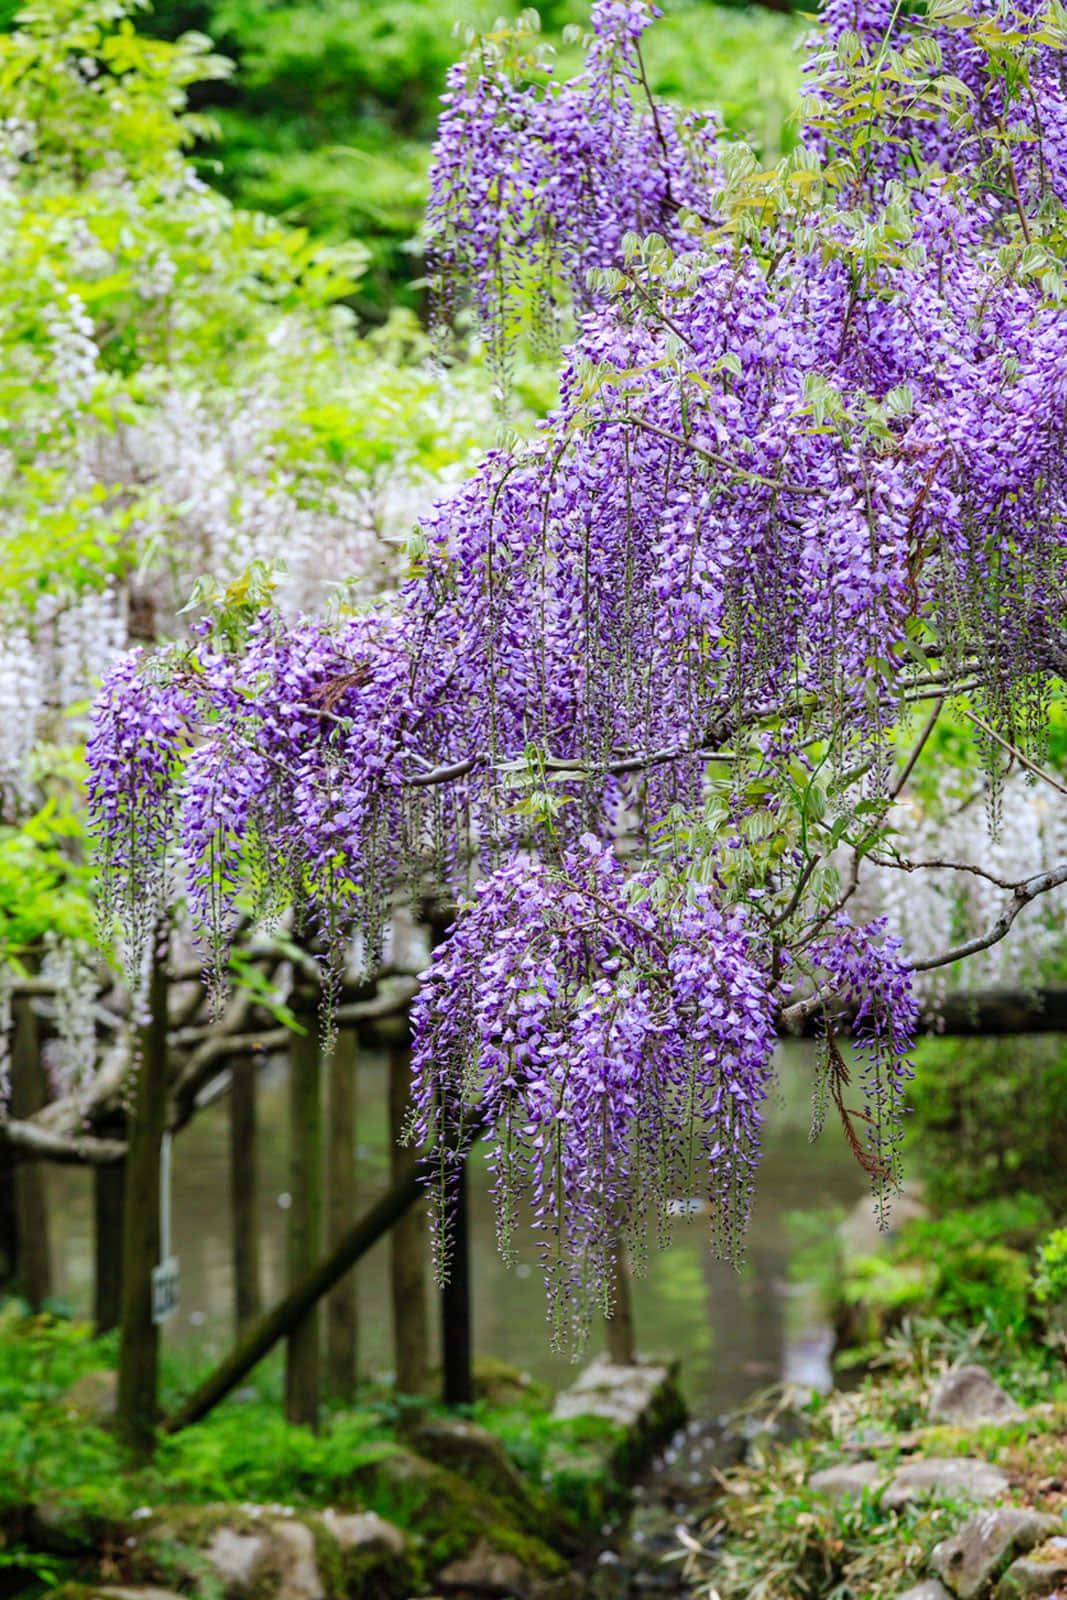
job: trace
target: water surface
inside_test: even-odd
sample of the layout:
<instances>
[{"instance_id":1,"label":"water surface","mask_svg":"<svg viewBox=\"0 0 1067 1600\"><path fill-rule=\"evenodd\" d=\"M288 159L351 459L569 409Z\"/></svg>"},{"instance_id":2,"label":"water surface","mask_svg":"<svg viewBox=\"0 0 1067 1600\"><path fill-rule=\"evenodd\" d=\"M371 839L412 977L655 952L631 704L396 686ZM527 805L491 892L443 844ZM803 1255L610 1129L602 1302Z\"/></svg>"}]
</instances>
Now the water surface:
<instances>
[{"instance_id":1,"label":"water surface","mask_svg":"<svg viewBox=\"0 0 1067 1600\"><path fill-rule=\"evenodd\" d=\"M832 1223L867 1192L867 1183L836 1128L829 1125L818 1143L809 1144L811 1048L797 1043L780 1049L780 1077L770 1103L763 1158L744 1267L738 1271L714 1258L706 1217L676 1218L669 1250L652 1253L646 1277L635 1284L633 1308L640 1351L679 1358L690 1406L703 1415L723 1411L780 1377L820 1387L827 1382L830 1340L819 1295L799 1280L823 1240L832 1249ZM164 1329L167 1343L204 1362L222 1357L232 1338L232 1317L226 1099L204 1108L174 1142L173 1243L181 1263L182 1305ZM573 1379L573 1363L549 1348L544 1296L529 1240L517 1269L507 1269L498 1255L485 1171L479 1161L472 1170L472 1249L475 1354L495 1357L558 1387ZM259 1144L263 1286L268 1306L284 1292L287 1178L285 1065L277 1061L261 1075ZM50 1173L55 1289L79 1316L90 1311L92 1260L90 1179L85 1171L53 1168ZM360 1060L358 1162L361 1203L370 1203L387 1183L383 1058L369 1055ZM382 1240L360 1264L361 1366L367 1374L385 1374L391 1365L387 1246Z\"/></svg>"}]
</instances>

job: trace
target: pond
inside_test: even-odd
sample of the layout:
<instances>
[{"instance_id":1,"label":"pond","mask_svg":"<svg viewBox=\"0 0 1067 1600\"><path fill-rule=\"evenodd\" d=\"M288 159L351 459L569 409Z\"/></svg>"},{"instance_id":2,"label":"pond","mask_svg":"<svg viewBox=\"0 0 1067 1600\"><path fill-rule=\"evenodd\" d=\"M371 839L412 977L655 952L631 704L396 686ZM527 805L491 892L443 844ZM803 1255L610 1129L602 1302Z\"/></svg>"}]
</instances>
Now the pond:
<instances>
[{"instance_id":1,"label":"pond","mask_svg":"<svg viewBox=\"0 0 1067 1600\"><path fill-rule=\"evenodd\" d=\"M634 1285L634 1310L638 1348L648 1354L682 1357L683 1384L692 1410L707 1417L726 1410L779 1377L824 1388L829 1378L830 1333L810 1265L831 1247L833 1222L869 1190L838 1129L829 1124L818 1143L809 1143L812 1049L806 1044L781 1047L745 1264L740 1272L714 1258L706 1216L678 1217L672 1224L673 1244L650 1258L647 1276ZM225 1097L204 1108L174 1143L172 1232L181 1267L181 1307L165 1326L165 1340L199 1365L224 1355L233 1334L228 1189L227 1108ZM549 1349L544 1297L531 1247L515 1269L506 1269L497 1252L485 1167L475 1161L471 1185L474 1351L505 1361L556 1387L572 1381L574 1365ZM287 1167L285 1063L265 1067L259 1088L261 1250L265 1304L270 1305L284 1290ZM50 1170L55 1289L76 1315L89 1315L92 1286L92 1211L89 1174L74 1169ZM358 1083L360 1107L358 1161L361 1204L370 1202L386 1184L385 1059L367 1054L361 1058ZM359 1265L361 1369L383 1375L391 1366L387 1247L383 1240Z\"/></svg>"}]
</instances>

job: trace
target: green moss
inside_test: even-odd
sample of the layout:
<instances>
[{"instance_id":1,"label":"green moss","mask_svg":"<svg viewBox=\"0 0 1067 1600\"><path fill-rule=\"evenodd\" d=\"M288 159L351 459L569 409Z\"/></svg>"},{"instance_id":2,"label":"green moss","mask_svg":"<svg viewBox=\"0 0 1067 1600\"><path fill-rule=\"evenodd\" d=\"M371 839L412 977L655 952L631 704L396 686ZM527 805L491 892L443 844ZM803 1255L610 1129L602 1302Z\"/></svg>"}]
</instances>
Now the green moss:
<instances>
[{"instance_id":1,"label":"green moss","mask_svg":"<svg viewBox=\"0 0 1067 1600\"><path fill-rule=\"evenodd\" d=\"M340 1548L335 1538L317 1518L308 1523L314 1542L316 1564L328 1600L345 1600L348 1593L345 1583L344 1565Z\"/></svg>"},{"instance_id":2,"label":"green moss","mask_svg":"<svg viewBox=\"0 0 1067 1600\"><path fill-rule=\"evenodd\" d=\"M481 1537L507 1550L538 1570L553 1575L562 1570L561 1559L544 1542L517 1526L507 1507L482 1489L476 1489L450 1470L432 1464L408 1452L399 1452L355 1474L354 1485L367 1506L409 1532L419 1543L428 1573L466 1554Z\"/></svg>"}]
</instances>

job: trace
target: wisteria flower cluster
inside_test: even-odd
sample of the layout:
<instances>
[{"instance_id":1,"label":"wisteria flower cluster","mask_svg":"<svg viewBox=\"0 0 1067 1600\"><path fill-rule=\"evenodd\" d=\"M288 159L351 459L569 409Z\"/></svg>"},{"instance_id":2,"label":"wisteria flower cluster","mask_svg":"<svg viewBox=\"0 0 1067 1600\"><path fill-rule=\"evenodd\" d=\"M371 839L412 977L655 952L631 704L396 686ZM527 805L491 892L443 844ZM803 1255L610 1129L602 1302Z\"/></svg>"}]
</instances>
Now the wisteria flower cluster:
<instances>
[{"instance_id":1,"label":"wisteria flower cluster","mask_svg":"<svg viewBox=\"0 0 1067 1600\"><path fill-rule=\"evenodd\" d=\"M555 865L516 861L483 881L426 973L413 1018L417 1083L413 1133L436 1152L438 1244L447 1269L449 1183L474 1131L488 1130L501 1245L507 1256L521 1202L529 1200L539 1237L557 1339L580 1343L593 1304L609 1312L612 1257L625 1246L640 1260L649 1217L662 1221L672 1196L695 1193L710 1177L716 1233L725 1251L736 1258L749 1207L774 1035L765 980L741 912L723 913L709 893L694 886L667 907L651 899L655 876L647 869L627 873L609 846L587 834Z\"/></svg>"},{"instance_id":2,"label":"wisteria flower cluster","mask_svg":"<svg viewBox=\"0 0 1067 1600\"><path fill-rule=\"evenodd\" d=\"M370 961L399 896L461 905L417 1006L418 1134L437 1151L443 1193L473 1131L490 1130L505 1241L521 1195L533 1201L562 1327L604 1294L612 1251L681 1185L698 1150L723 1240L732 1249L745 1214L773 1029L800 1013L824 1017L825 1091L877 1187L896 1179L899 1112L917 1014L910 968L892 930L845 914L910 768L900 749L914 707L954 701L971 711L994 795L1006 752L1036 768L1067 655L1063 616L1067 346L1057 260L1064 239L1063 56L1056 7L934 4L923 15L832 0L808 87L815 105L806 146L765 175L703 122L684 129L647 98L638 49L646 8L599 0L587 74L560 89L483 51L455 72L446 105L429 227L439 269L469 290L505 358L524 261L560 274L580 312L557 407L529 447L498 451L424 523L424 550L396 601L338 626L261 617L237 650L216 627L172 658L169 683L188 699L187 760L156 784L157 711L135 662L119 666L98 713L94 796L120 904L151 876L124 844L143 805L181 841L206 942L224 939L241 881L289 885L332 963L341 937L358 926ZM850 1100L841 1015L853 1018L862 1104ZM924 62L925 75L904 119L898 88Z\"/></svg>"}]
</instances>

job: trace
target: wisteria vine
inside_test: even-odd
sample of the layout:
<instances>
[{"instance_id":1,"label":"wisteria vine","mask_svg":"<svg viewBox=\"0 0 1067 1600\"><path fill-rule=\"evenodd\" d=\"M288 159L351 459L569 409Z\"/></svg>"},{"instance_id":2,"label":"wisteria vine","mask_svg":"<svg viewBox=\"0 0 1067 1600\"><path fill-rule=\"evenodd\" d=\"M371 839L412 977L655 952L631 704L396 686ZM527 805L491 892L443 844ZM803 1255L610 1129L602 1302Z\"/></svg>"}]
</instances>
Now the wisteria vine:
<instances>
[{"instance_id":1,"label":"wisteria vine","mask_svg":"<svg viewBox=\"0 0 1067 1600\"><path fill-rule=\"evenodd\" d=\"M418 1138L436 1154L443 1250L451 1175L474 1134L489 1135L504 1246L522 1200L532 1203L560 1335L580 1333L592 1303L610 1304L611 1257L703 1169L722 1247L736 1254L749 1203L773 1039L783 1017L821 1014L825 1055L815 1121L830 1102L880 1193L897 1178L899 1116L917 1010L908 960L883 921L850 920L848 903L910 767L896 775L913 706L956 699L974 709L994 805L1006 748L1035 765L1066 655L1062 558L1067 365L1060 272L1067 184L1063 7L941 0L924 11L831 0L810 59L806 142L770 174L717 135L714 119L674 119L648 95L639 42L653 15L640 0L597 0L586 74L560 86L520 52L478 46L451 78L437 147L428 239L446 310L466 285L502 368L519 333L515 312L533 272L551 309L570 291L580 322L563 364L560 401L530 446L498 452L426 522L413 571L396 599L336 624L260 615L237 646L225 617L160 663L121 662L97 704L89 759L111 908L129 915L159 893L172 855L184 859L192 913L217 964L242 891L294 899L328 972L343 960L354 931L373 966L399 898L446 907L453 924L428 969L414 1015ZM839 1040L850 1016L860 1085Z\"/></svg>"}]
</instances>

